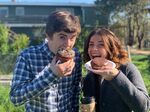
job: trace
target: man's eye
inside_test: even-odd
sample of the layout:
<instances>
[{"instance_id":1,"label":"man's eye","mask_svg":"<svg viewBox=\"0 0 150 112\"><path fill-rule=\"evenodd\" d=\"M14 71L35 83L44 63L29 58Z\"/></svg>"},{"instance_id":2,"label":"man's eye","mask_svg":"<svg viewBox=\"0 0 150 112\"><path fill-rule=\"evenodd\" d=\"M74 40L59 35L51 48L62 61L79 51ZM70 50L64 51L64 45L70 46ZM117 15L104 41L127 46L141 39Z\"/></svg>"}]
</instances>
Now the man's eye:
<instances>
[{"instance_id":1,"label":"man's eye","mask_svg":"<svg viewBox=\"0 0 150 112\"><path fill-rule=\"evenodd\" d=\"M76 37L74 36L69 39L73 41L74 40L75 40Z\"/></svg>"},{"instance_id":2,"label":"man's eye","mask_svg":"<svg viewBox=\"0 0 150 112\"><path fill-rule=\"evenodd\" d=\"M65 36L60 36L60 39L65 39Z\"/></svg>"}]
</instances>

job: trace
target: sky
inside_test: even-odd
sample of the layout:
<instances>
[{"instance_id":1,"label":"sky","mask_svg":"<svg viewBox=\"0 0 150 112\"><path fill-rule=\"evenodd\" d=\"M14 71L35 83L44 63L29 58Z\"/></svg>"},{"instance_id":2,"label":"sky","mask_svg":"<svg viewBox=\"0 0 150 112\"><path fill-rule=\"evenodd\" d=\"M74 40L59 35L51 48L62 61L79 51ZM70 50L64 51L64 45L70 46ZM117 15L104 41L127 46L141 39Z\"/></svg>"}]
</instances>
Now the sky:
<instances>
[{"instance_id":1,"label":"sky","mask_svg":"<svg viewBox=\"0 0 150 112\"><path fill-rule=\"evenodd\" d=\"M94 3L95 0L14 0L17 2L49 2L62 3L69 3L67 2L72 3ZM9 2L12 0L0 0L0 2Z\"/></svg>"}]
</instances>

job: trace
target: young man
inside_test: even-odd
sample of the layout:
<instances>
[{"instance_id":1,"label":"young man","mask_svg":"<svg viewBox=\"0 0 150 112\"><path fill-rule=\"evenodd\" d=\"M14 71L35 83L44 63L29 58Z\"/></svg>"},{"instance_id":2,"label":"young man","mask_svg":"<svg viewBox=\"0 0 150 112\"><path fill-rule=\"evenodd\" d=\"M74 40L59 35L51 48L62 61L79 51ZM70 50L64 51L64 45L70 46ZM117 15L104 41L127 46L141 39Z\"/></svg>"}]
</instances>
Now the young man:
<instances>
[{"instance_id":1,"label":"young man","mask_svg":"<svg viewBox=\"0 0 150 112\"><path fill-rule=\"evenodd\" d=\"M25 103L26 112L79 112L79 94L80 90L81 70L81 61L79 53L73 47L78 36L81 30L79 20L76 16L71 15L69 12L58 11L53 13L48 17L48 21L46 25L46 33L47 41L40 45L23 50L18 57L17 60L14 71L11 89L10 94L10 98L12 102L16 105L20 105ZM56 54L59 48L69 48L74 49L75 53L75 57L63 63L58 64L56 60Z\"/></svg>"}]
</instances>

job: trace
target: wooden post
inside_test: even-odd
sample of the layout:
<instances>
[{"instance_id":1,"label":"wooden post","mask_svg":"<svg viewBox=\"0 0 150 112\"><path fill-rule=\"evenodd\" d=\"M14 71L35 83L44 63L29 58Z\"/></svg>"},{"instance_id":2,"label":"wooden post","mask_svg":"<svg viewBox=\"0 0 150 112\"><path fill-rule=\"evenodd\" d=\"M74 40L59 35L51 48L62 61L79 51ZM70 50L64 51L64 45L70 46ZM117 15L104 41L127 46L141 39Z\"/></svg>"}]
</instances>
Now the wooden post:
<instances>
[{"instance_id":1,"label":"wooden post","mask_svg":"<svg viewBox=\"0 0 150 112\"><path fill-rule=\"evenodd\" d=\"M130 51L130 47L131 46L127 45L127 49L129 61L132 61Z\"/></svg>"}]
</instances>

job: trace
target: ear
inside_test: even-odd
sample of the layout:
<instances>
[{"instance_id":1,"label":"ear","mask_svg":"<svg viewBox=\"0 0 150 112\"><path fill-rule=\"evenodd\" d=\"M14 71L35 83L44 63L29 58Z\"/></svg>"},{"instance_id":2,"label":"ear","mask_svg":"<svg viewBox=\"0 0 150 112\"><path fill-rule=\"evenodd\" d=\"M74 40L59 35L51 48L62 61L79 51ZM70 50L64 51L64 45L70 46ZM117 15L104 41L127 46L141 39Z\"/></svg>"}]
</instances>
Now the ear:
<instances>
[{"instance_id":1,"label":"ear","mask_svg":"<svg viewBox=\"0 0 150 112\"><path fill-rule=\"evenodd\" d=\"M46 32L45 34L46 38L49 38L48 34Z\"/></svg>"},{"instance_id":2,"label":"ear","mask_svg":"<svg viewBox=\"0 0 150 112\"><path fill-rule=\"evenodd\" d=\"M47 32L46 34L45 32L45 38L46 36L45 40L48 40L46 41L51 40L52 40L52 37L48 36Z\"/></svg>"}]
</instances>

